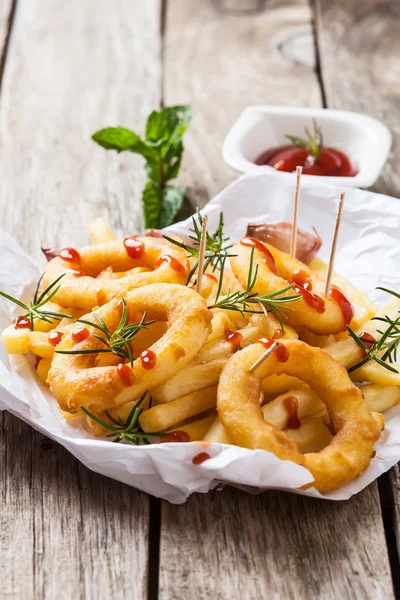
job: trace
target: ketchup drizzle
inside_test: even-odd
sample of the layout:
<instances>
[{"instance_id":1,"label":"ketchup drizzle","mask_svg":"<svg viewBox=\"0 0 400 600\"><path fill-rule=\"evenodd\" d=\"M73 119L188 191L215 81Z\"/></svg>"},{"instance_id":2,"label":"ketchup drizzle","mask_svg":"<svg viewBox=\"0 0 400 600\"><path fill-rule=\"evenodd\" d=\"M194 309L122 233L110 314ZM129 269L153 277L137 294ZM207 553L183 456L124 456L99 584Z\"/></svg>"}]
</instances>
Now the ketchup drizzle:
<instances>
[{"instance_id":1,"label":"ketchup drizzle","mask_svg":"<svg viewBox=\"0 0 400 600\"><path fill-rule=\"evenodd\" d=\"M296 285L293 289L296 293L300 293L303 297L304 301L312 308L322 315L325 312L326 308L324 300L319 296L310 291L303 287Z\"/></svg>"},{"instance_id":2,"label":"ketchup drizzle","mask_svg":"<svg viewBox=\"0 0 400 600\"><path fill-rule=\"evenodd\" d=\"M16 330L17 329L31 329L31 322L29 318L22 316L20 316L16 318L14 322Z\"/></svg>"},{"instance_id":3,"label":"ketchup drizzle","mask_svg":"<svg viewBox=\"0 0 400 600\"><path fill-rule=\"evenodd\" d=\"M195 465L199 465L210 459L211 457L208 453L204 452L202 452L193 457L192 462Z\"/></svg>"},{"instance_id":4,"label":"ketchup drizzle","mask_svg":"<svg viewBox=\"0 0 400 600\"><path fill-rule=\"evenodd\" d=\"M235 352L241 349L241 341L243 337L239 332L233 332L229 330L226 330L224 336L226 341L230 343L232 346L233 352Z\"/></svg>"},{"instance_id":5,"label":"ketchup drizzle","mask_svg":"<svg viewBox=\"0 0 400 600\"><path fill-rule=\"evenodd\" d=\"M298 414L298 402L297 398L293 396L289 396L283 400L283 405L288 416L287 425L287 429L296 429L300 428L301 424Z\"/></svg>"},{"instance_id":6,"label":"ketchup drizzle","mask_svg":"<svg viewBox=\"0 0 400 600\"><path fill-rule=\"evenodd\" d=\"M125 249L127 253L130 258L136 260L142 257L144 252L144 243L136 239L136 236L132 236L124 239L123 242Z\"/></svg>"},{"instance_id":7,"label":"ketchup drizzle","mask_svg":"<svg viewBox=\"0 0 400 600\"><path fill-rule=\"evenodd\" d=\"M308 273L302 270L298 269L292 273L292 282L300 286L309 291L311 291L312 287L312 282L311 278Z\"/></svg>"},{"instance_id":8,"label":"ketchup drizzle","mask_svg":"<svg viewBox=\"0 0 400 600\"><path fill-rule=\"evenodd\" d=\"M208 273L206 273L202 276L206 277L211 280L217 283L218 283L218 279L213 275Z\"/></svg>"},{"instance_id":9,"label":"ketchup drizzle","mask_svg":"<svg viewBox=\"0 0 400 600\"><path fill-rule=\"evenodd\" d=\"M63 333L62 332L53 330L49 332L48 337L49 342L54 346L56 346L61 342L63 335Z\"/></svg>"},{"instance_id":10,"label":"ketchup drizzle","mask_svg":"<svg viewBox=\"0 0 400 600\"><path fill-rule=\"evenodd\" d=\"M274 352L279 362L287 362L287 361L289 357L289 353L286 347L282 344L280 344ZM264 337L262 337L257 340L257 342L262 344L266 349L270 348L276 341L276 339L271 339Z\"/></svg>"},{"instance_id":11,"label":"ketchup drizzle","mask_svg":"<svg viewBox=\"0 0 400 600\"><path fill-rule=\"evenodd\" d=\"M261 241L254 238L248 237L244 237L239 243L244 246L249 247L255 246L258 251L262 252L265 256L265 262L271 271L276 275L278 274L276 264L274 258L272 254L269 250Z\"/></svg>"},{"instance_id":12,"label":"ketchup drizzle","mask_svg":"<svg viewBox=\"0 0 400 600\"><path fill-rule=\"evenodd\" d=\"M346 331L346 326L349 325L354 316L354 308L350 301L346 298L339 288L332 286L330 293L330 297L338 304L343 316L344 322L344 326L343 331Z\"/></svg>"},{"instance_id":13,"label":"ketchup drizzle","mask_svg":"<svg viewBox=\"0 0 400 600\"><path fill-rule=\"evenodd\" d=\"M76 249L69 247L67 247L61 250L60 249L59 256L65 261L75 263L80 263L81 258L79 253Z\"/></svg>"},{"instance_id":14,"label":"ketchup drizzle","mask_svg":"<svg viewBox=\"0 0 400 600\"><path fill-rule=\"evenodd\" d=\"M359 338L369 350L373 348L374 344L376 343L376 339L370 334L366 332L362 332ZM363 354L364 359L367 355L367 352L363 349L361 349Z\"/></svg>"},{"instance_id":15,"label":"ketchup drizzle","mask_svg":"<svg viewBox=\"0 0 400 600\"><path fill-rule=\"evenodd\" d=\"M128 365L124 363L120 363L117 367L117 371L120 378L125 387L130 387L133 385L134 381L134 376L132 370Z\"/></svg>"},{"instance_id":16,"label":"ketchup drizzle","mask_svg":"<svg viewBox=\"0 0 400 600\"><path fill-rule=\"evenodd\" d=\"M141 361L143 368L147 370L151 370L155 366L156 362L156 355L153 351L149 350L145 350L140 354Z\"/></svg>"},{"instance_id":17,"label":"ketchup drizzle","mask_svg":"<svg viewBox=\"0 0 400 600\"><path fill-rule=\"evenodd\" d=\"M182 264L175 258L169 255L163 255L159 257L154 266L155 269L159 268L163 262L167 262L170 266L171 268L177 272L182 272L185 270Z\"/></svg>"},{"instance_id":18,"label":"ketchup drizzle","mask_svg":"<svg viewBox=\"0 0 400 600\"><path fill-rule=\"evenodd\" d=\"M175 442L190 442L190 438L189 434L185 431L181 430L178 430L170 432L166 435L161 437L160 439L160 443Z\"/></svg>"}]
</instances>

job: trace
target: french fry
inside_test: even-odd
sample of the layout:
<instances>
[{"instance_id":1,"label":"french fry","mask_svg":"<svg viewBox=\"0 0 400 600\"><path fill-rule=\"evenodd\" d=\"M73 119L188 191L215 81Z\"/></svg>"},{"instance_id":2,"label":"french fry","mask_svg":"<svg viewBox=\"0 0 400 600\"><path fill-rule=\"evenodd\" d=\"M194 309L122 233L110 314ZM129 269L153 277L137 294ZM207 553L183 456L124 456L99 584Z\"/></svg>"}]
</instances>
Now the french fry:
<instances>
[{"instance_id":1,"label":"french fry","mask_svg":"<svg viewBox=\"0 0 400 600\"><path fill-rule=\"evenodd\" d=\"M382 413L396 405L400 402L400 386L385 386L371 383L360 387L365 401L370 411Z\"/></svg>"},{"instance_id":2,"label":"french fry","mask_svg":"<svg viewBox=\"0 0 400 600\"><path fill-rule=\"evenodd\" d=\"M287 392L277 397L269 403L264 405L262 409L264 419L279 429L286 429L288 418L288 413L285 408L285 400L292 397L296 398L298 405L297 414L300 420L311 417L323 416L326 412L326 407L315 392L311 390L308 386L304 385L297 388L291 389Z\"/></svg>"},{"instance_id":3,"label":"french fry","mask_svg":"<svg viewBox=\"0 0 400 600\"><path fill-rule=\"evenodd\" d=\"M211 325L212 330L206 341L206 344L224 335L227 330L233 331L236 329L236 325L232 321L224 310L214 310Z\"/></svg>"},{"instance_id":4,"label":"french fry","mask_svg":"<svg viewBox=\"0 0 400 600\"><path fill-rule=\"evenodd\" d=\"M355 314L351 323L352 329L357 329L362 326L375 315L377 308L369 299L369 298L344 278L334 272L332 276L332 283L336 284L343 292L353 305ZM310 262L309 267L321 277L322 277L325 281L328 269L328 264L316 257Z\"/></svg>"},{"instance_id":5,"label":"french fry","mask_svg":"<svg viewBox=\"0 0 400 600\"><path fill-rule=\"evenodd\" d=\"M297 429L286 429L285 432L291 437L298 447L300 452L305 453L318 452L328 445L332 440L333 437L331 433L321 417L317 418L313 418L301 423L301 426Z\"/></svg>"},{"instance_id":6,"label":"french fry","mask_svg":"<svg viewBox=\"0 0 400 600\"><path fill-rule=\"evenodd\" d=\"M189 436L191 441L201 441L204 437L209 429L216 418L215 415L199 419L183 425L179 424L179 425L170 429L169 431L175 431L179 429L179 431L185 431Z\"/></svg>"},{"instance_id":7,"label":"french fry","mask_svg":"<svg viewBox=\"0 0 400 600\"><path fill-rule=\"evenodd\" d=\"M133 355L138 356L145 350L155 343L156 341L162 337L167 330L168 326L165 321L157 321L150 325L145 329L141 329L137 334L131 346ZM141 318L137 318L134 322L139 322Z\"/></svg>"},{"instance_id":8,"label":"french fry","mask_svg":"<svg viewBox=\"0 0 400 600\"><path fill-rule=\"evenodd\" d=\"M1 333L1 338L5 345L7 350L8 354L26 354L30 352L29 335L31 332L27 329L16 329L14 325L10 325Z\"/></svg>"},{"instance_id":9,"label":"french fry","mask_svg":"<svg viewBox=\"0 0 400 600\"><path fill-rule=\"evenodd\" d=\"M222 424L218 417L214 421L205 435L204 434L203 440L210 443L216 443L233 444L226 430Z\"/></svg>"},{"instance_id":10,"label":"french fry","mask_svg":"<svg viewBox=\"0 0 400 600\"><path fill-rule=\"evenodd\" d=\"M393 372L383 367L374 361L370 361L356 370L350 373L350 378L355 382L369 382L386 386L396 386L400 385L400 365L396 364L391 365L398 370L398 373Z\"/></svg>"},{"instance_id":11,"label":"french fry","mask_svg":"<svg viewBox=\"0 0 400 600\"><path fill-rule=\"evenodd\" d=\"M288 391L293 388L301 387L305 383L295 377L284 374L278 375L275 374L270 376L263 380L262 385L262 389L266 401L274 399L277 396Z\"/></svg>"},{"instance_id":12,"label":"french fry","mask_svg":"<svg viewBox=\"0 0 400 600\"><path fill-rule=\"evenodd\" d=\"M50 369L52 360L47 358L42 358L39 362L37 366L37 373L40 380L46 385L48 385L47 380L48 373Z\"/></svg>"},{"instance_id":13,"label":"french fry","mask_svg":"<svg viewBox=\"0 0 400 600\"><path fill-rule=\"evenodd\" d=\"M207 363L190 367L186 367L165 383L152 391L152 395L157 403L166 403L181 397L195 391L203 389L217 384L222 370L226 363L226 359L219 359Z\"/></svg>"},{"instance_id":14,"label":"french fry","mask_svg":"<svg viewBox=\"0 0 400 600\"><path fill-rule=\"evenodd\" d=\"M284 322L284 330L283 332L280 324L276 317L270 312L267 315L263 314L252 314L249 320L251 324L257 327L260 331L260 336L264 336L269 338L280 337L277 333L282 333L282 337L285 339L298 339L298 334L294 328Z\"/></svg>"},{"instance_id":15,"label":"french fry","mask_svg":"<svg viewBox=\"0 0 400 600\"><path fill-rule=\"evenodd\" d=\"M196 356L190 363L189 367L210 362L215 360L222 359L227 360L234 351L234 348L230 342L226 340L224 336L205 343ZM240 344L242 348L243 348L256 341L260 336L260 332L258 328L249 326L239 330L238 331L242 337Z\"/></svg>"},{"instance_id":16,"label":"french fry","mask_svg":"<svg viewBox=\"0 0 400 600\"><path fill-rule=\"evenodd\" d=\"M106 220L102 218L98 218L88 223L86 227L90 237L92 244L96 244L109 241L115 240L115 236Z\"/></svg>"},{"instance_id":17,"label":"french fry","mask_svg":"<svg viewBox=\"0 0 400 600\"><path fill-rule=\"evenodd\" d=\"M217 386L202 389L188 394L166 404L160 404L152 407L142 413L139 419L140 425L145 432L153 432L162 431L203 412L209 409L214 408L216 404Z\"/></svg>"}]
</instances>

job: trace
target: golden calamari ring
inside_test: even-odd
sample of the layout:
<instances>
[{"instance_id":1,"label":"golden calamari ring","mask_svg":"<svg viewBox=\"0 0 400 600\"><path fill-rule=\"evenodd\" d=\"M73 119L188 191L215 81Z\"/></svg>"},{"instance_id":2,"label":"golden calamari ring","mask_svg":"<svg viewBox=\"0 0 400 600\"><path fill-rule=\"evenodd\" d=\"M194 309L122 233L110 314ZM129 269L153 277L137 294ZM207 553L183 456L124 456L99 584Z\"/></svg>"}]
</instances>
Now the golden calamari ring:
<instances>
[{"instance_id":1,"label":"golden calamari ring","mask_svg":"<svg viewBox=\"0 0 400 600\"><path fill-rule=\"evenodd\" d=\"M256 343L234 354L224 368L219 381L217 407L219 417L233 443L250 449L263 449L273 453L282 460L290 460L307 468L315 478L314 486L322 493L336 489L360 475L368 466L374 451L374 445L380 435L379 428L364 402L361 392L351 381L345 368L334 361L323 349L312 347L298 340L283 340L279 342L284 349L284 358L275 350L253 373L248 372L250 368L266 349L260 343ZM294 376L306 382L323 401L328 409L333 427L336 433L329 445L318 453L301 454L295 444L287 434L264 420L259 401L262 381L273 373Z\"/></svg>"},{"instance_id":2,"label":"golden calamari ring","mask_svg":"<svg viewBox=\"0 0 400 600\"><path fill-rule=\"evenodd\" d=\"M237 255L230 259L233 272L242 286L246 286L252 249L254 246L254 265L258 265L258 272L257 279L252 291L260 295L268 294L285 288L290 283L295 283L294 287L282 295L289 297L299 293L303 298L283 305L294 310L285 312L289 325L305 327L317 334L334 334L345 330L354 314L352 305L345 297L337 287L331 286L330 298L324 295L325 282L306 265L298 260L268 244L252 238L245 238L232 248L232 254Z\"/></svg>"},{"instance_id":3,"label":"golden calamari ring","mask_svg":"<svg viewBox=\"0 0 400 600\"><path fill-rule=\"evenodd\" d=\"M74 329L67 333L57 347L48 376L48 382L61 408L66 411L75 412L82 406L95 410L111 409L139 398L145 391L154 389L173 376L190 362L204 343L210 331L211 314L207 309L205 300L193 290L181 285L161 283L148 285L128 292L124 297L129 312L142 313L146 312L146 318L161 321L167 321L168 328L164 335L134 360L132 369L129 363L115 366L95 366L97 354L58 354L59 350L75 350L83 351L93 348L99 348L101 344L94 336L100 330L87 326L83 341L74 341ZM107 304L96 310L96 314L104 321L110 333L114 332L121 319L121 312L118 306L120 300L116 298ZM83 318L97 324L93 313Z\"/></svg>"},{"instance_id":4,"label":"golden calamari ring","mask_svg":"<svg viewBox=\"0 0 400 600\"><path fill-rule=\"evenodd\" d=\"M43 278L43 283L45 287L62 274L66 274L59 283L60 287L54 299L62 305L90 310L96 306L104 304L117 295L148 284L165 282L170 283L185 284L190 270L189 263L184 250L173 245L163 238L139 237L133 236L124 240L106 242L88 246L78 251L72 248L65 248L47 264ZM114 272L126 272L125 276L115 279L95 279L111 265ZM144 267L144 272L138 272L137 267Z\"/></svg>"}]
</instances>

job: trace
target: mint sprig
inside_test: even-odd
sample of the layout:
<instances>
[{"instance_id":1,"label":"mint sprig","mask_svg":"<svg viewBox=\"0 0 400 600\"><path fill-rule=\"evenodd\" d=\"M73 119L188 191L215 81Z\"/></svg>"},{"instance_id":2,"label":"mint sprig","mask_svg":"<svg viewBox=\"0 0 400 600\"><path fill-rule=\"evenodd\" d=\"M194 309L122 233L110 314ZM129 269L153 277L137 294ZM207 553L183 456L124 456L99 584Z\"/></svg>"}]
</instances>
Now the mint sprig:
<instances>
[{"instance_id":1,"label":"mint sprig","mask_svg":"<svg viewBox=\"0 0 400 600\"><path fill-rule=\"evenodd\" d=\"M179 173L184 148L182 138L188 127L192 117L192 107L188 105L179 106L166 107L159 111L153 111L147 119L145 136L144 140L134 132L122 127L111 127L100 130L93 134L92 139L106 150L127 151L139 154L146 160L145 167L147 175L147 179L142 196L142 201L145 224L145 228L162 228L171 224L182 205L187 188L168 185L168 182L177 177Z\"/></svg>"}]
</instances>

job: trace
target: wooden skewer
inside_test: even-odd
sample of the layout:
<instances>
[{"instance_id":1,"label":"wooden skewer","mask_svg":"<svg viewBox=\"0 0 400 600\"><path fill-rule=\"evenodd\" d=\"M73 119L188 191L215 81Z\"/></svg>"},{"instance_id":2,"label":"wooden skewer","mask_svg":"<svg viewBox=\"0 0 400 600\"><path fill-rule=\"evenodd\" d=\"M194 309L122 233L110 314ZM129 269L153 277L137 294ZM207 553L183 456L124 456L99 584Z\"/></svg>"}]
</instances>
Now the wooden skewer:
<instances>
[{"instance_id":1,"label":"wooden skewer","mask_svg":"<svg viewBox=\"0 0 400 600\"><path fill-rule=\"evenodd\" d=\"M249 372L252 372L256 369L274 352L280 345L279 341L275 341L260 357L254 364L250 367Z\"/></svg>"},{"instance_id":2,"label":"wooden skewer","mask_svg":"<svg viewBox=\"0 0 400 600\"><path fill-rule=\"evenodd\" d=\"M196 290L200 295L202 286L203 273L205 258L206 239L208 220L208 216L204 215L202 218L202 230L200 242L198 269L197 279Z\"/></svg>"},{"instance_id":3,"label":"wooden skewer","mask_svg":"<svg viewBox=\"0 0 400 600\"><path fill-rule=\"evenodd\" d=\"M297 166L296 169L297 177L296 182L296 186L294 204L293 222L292 227L292 232L290 250L290 256L294 259L296 255L297 243L298 218L299 195L300 193L300 185L302 170L302 166Z\"/></svg>"},{"instance_id":4,"label":"wooden skewer","mask_svg":"<svg viewBox=\"0 0 400 600\"><path fill-rule=\"evenodd\" d=\"M341 192L340 197L335 228L330 257L327 275L325 290L325 297L329 296L331 281L334 265L339 230L341 222L343 208L345 196L345 192Z\"/></svg>"}]
</instances>

